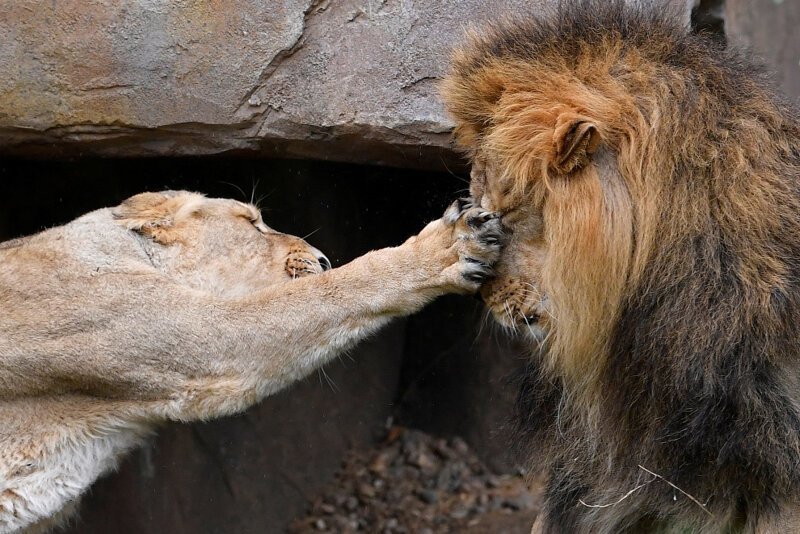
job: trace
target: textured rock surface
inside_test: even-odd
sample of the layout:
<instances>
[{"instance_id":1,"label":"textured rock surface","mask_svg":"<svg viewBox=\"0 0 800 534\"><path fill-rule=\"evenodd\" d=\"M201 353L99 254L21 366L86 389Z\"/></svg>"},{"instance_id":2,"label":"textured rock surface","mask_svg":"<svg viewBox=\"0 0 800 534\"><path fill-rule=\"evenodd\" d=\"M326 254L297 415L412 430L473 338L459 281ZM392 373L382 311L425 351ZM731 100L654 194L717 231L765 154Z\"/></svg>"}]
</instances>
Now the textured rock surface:
<instances>
[{"instance_id":1,"label":"textured rock surface","mask_svg":"<svg viewBox=\"0 0 800 534\"><path fill-rule=\"evenodd\" d=\"M800 2L789 0L725 0L725 28L728 41L749 46L776 74L776 79L784 93L788 95L793 102L797 103L800 96L800 30Z\"/></svg>"},{"instance_id":2,"label":"textured rock surface","mask_svg":"<svg viewBox=\"0 0 800 534\"><path fill-rule=\"evenodd\" d=\"M464 27L504 12L530 12L548 0L338 0L278 0L271 2L252 0L113 1L53 2L46 0L21 0L0 3L0 152L45 155L87 153L108 155L205 154L241 149L272 155L283 154L412 166L439 166L453 155L448 151L450 125L436 96L435 81L444 72L450 48L462 36ZM668 2L688 13L695 0L628 0L632 2Z\"/></svg>"}]
</instances>

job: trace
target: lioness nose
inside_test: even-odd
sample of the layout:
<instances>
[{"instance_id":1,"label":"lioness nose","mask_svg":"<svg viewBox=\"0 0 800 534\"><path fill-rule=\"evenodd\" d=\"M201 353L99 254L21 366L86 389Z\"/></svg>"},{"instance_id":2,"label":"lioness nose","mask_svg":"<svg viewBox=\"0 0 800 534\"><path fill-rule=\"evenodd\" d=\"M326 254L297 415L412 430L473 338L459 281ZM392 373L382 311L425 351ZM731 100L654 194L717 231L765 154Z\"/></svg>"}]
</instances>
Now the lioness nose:
<instances>
[{"instance_id":1,"label":"lioness nose","mask_svg":"<svg viewBox=\"0 0 800 534\"><path fill-rule=\"evenodd\" d=\"M319 263L323 271L331 270L332 266L330 261L324 253L314 247L309 247L311 252L315 257Z\"/></svg>"}]
</instances>

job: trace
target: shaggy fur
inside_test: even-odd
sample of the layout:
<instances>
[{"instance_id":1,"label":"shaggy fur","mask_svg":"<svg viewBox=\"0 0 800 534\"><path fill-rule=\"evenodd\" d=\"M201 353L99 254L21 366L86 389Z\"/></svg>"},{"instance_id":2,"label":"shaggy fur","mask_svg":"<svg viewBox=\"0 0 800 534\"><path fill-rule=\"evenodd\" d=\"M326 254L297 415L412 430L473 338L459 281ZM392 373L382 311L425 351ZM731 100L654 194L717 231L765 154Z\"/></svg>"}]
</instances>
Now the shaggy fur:
<instances>
[{"instance_id":1,"label":"shaggy fur","mask_svg":"<svg viewBox=\"0 0 800 534\"><path fill-rule=\"evenodd\" d=\"M500 223L491 213L457 204L401 246L373 251L337 269L323 271L328 259L301 239L268 229L256 207L227 199L208 199L190 192L142 193L111 209L99 210L35 236L0 244L0 459L0 533L46 531L71 513L85 490L161 422L210 419L238 412L305 376L397 316L412 313L440 294L475 292L501 249Z\"/></svg>"},{"instance_id":2,"label":"shaggy fur","mask_svg":"<svg viewBox=\"0 0 800 534\"><path fill-rule=\"evenodd\" d=\"M534 465L546 467L550 477L545 510L535 530L547 532L800 532L800 227L800 132L796 112L777 97L763 73L740 50L726 49L707 37L687 34L678 16L637 10L615 1L576 1L537 19L502 22L474 34L458 53L443 87L444 100L457 121L456 137L474 160L472 194L482 207L499 211L514 234L498 266L498 278L486 286L483 296L503 324L532 333L537 347L518 398L523 435Z\"/></svg>"}]
</instances>

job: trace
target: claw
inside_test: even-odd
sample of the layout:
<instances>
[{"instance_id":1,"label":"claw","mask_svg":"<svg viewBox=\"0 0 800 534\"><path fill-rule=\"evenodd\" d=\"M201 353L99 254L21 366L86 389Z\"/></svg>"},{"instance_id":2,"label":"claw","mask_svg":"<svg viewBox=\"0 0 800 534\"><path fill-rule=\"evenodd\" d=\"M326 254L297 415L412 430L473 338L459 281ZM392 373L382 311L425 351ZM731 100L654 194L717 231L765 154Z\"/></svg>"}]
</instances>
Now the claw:
<instances>
[{"instance_id":1,"label":"claw","mask_svg":"<svg viewBox=\"0 0 800 534\"><path fill-rule=\"evenodd\" d=\"M493 212L487 211L483 211L476 215L472 215L467 218L467 224L474 229L478 229L490 221L499 218L499 214Z\"/></svg>"},{"instance_id":2,"label":"claw","mask_svg":"<svg viewBox=\"0 0 800 534\"><path fill-rule=\"evenodd\" d=\"M460 201L456 200L450 204L443 215L443 219L449 224L454 224L459 218L463 210L461 208Z\"/></svg>"},{"instance_id":3,"label":"claw","mask_svg":"<svg viewBox=\"0 0 800 534\"><path fill-rule=\"evenodd\" d=\"M460 211L462 212L472 208L474 204L472 199L468 197L463 197L458 199L457 200L458 206Z\"/></svg>"},{"instance_id":4,"label":"claw","mask_svg":"<svg viewBox=\"0 0 800 534\"><path fill-rule=\"evenodd\" d=\"M464 274L464 278L471 282L478 283L482 283L486 278L482 273L478 273L477 272L473 273L468 273Z\"/></svg>"}]
</instances>

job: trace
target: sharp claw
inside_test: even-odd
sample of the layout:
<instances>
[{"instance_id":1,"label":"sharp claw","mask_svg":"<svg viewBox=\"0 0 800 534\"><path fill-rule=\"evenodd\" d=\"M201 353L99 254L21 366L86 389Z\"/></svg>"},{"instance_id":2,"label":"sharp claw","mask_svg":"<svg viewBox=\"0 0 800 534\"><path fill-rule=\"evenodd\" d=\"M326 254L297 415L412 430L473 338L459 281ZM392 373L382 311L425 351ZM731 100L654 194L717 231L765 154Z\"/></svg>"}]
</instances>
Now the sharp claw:
<instances>
[{"instance_id":1,"label":"sharp claw","mask_svg":"<svg viewBox=\"0 0 800 534\"><path fill-rule=\"evenodd\" d=\"M481 260L475 258L469 257L465 257L464 260L465 261L472 264L477 265L483 268L490 269L491 269L491 266L487 263Z\"/></svg>"},{"instance_id":2,"label":"sharp claw","mask_svg":"<svg viewBox=\"0 0 800 534\"><path fill-rule=\"evenodd\" d=\"M452 224L458 220L461 215L462 211L458 199L448 206L443 216L443 218L447 223Z\"/></svg>"},{"instance_id":3,"label":"sharp claw","mask_svg":"<svg viewBox=\"0 0 800 534\"><path fill-rule=\"evenodd\" d=\"M485 211L481 211L480 213L467 217L467 224L471 227L475 229L479 229L491 221L499 219L499 215L495 212Z\"/></svg>"},{"instance_id":4,"label":"sharp claw","mask_svg":"<svg viewBox=\"0 0 800 534\"><path fill-rule=\"evenodd\" d=\"M485 279L486 277L479 273L470 273L468 274L464 274L464 277L469 281L477 283L482 283Z\"/></svg>"},{"instance_id":5,"label":"sharp claw","mask_svg":"<svg viewBox=\"0 0 800 534\"><path fill-rule=\"evenodd\" d=\"M481 214L476 216L471 216L467 218L467 225L476 230L481 229L481 226L486 222L483 220Z\"/></svg>"}]
</instances>

